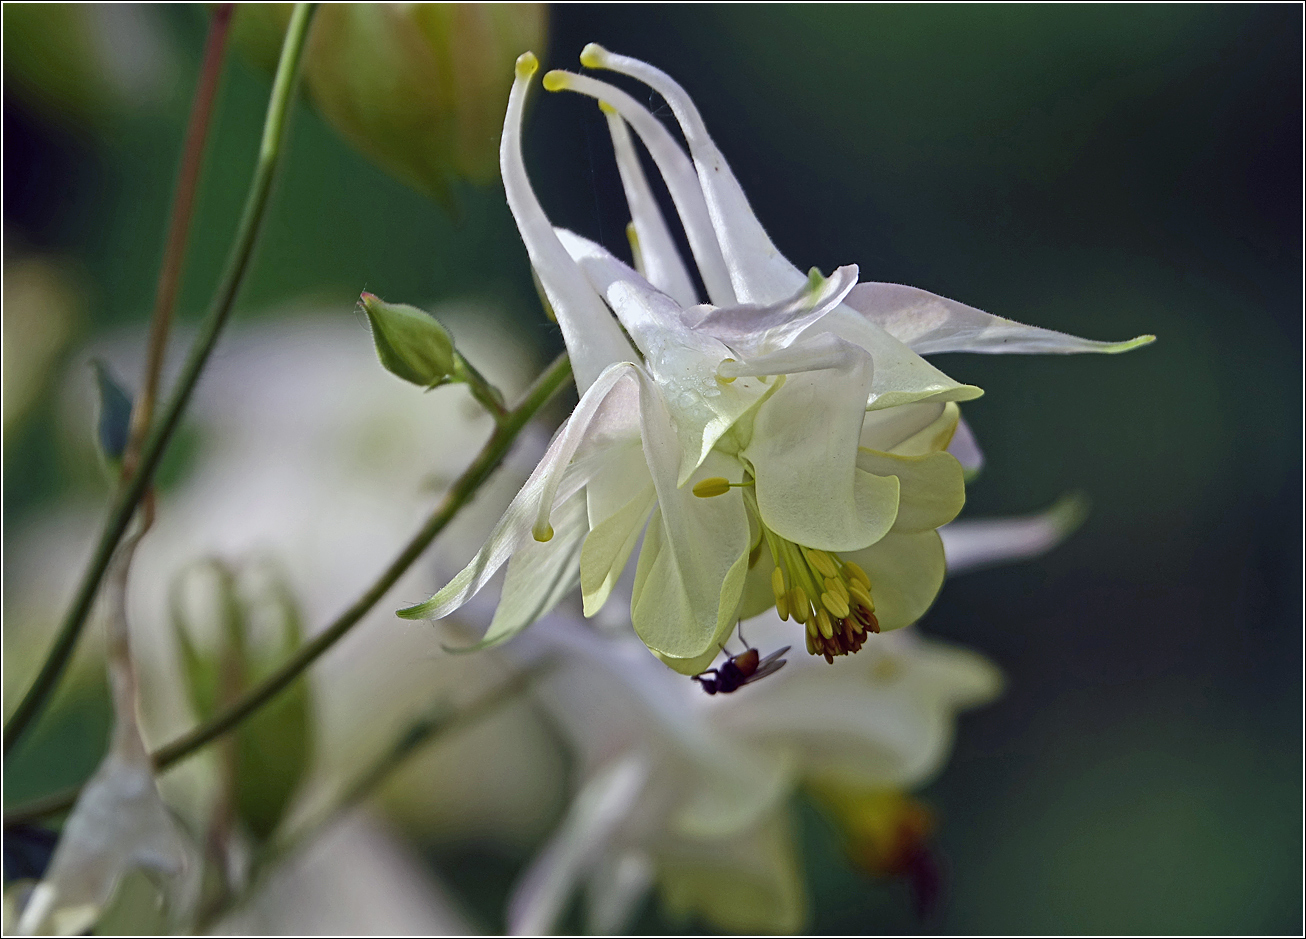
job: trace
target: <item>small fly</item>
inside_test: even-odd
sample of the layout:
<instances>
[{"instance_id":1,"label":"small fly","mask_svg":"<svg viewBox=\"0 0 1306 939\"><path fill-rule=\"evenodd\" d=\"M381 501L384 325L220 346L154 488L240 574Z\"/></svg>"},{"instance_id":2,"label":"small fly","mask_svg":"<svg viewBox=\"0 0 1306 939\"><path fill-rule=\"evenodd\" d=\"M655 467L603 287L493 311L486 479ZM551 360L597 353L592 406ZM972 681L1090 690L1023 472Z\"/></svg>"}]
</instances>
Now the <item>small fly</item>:
<instances>
[{"instance_id":1,"label":"small fly","mask_svg":"<svg viewBox=\"0 0 1306 939\"><path fill-rule=\"evenodd\" d=\"M786 646L764 658L760 658L758 651L747 644L740 632L740 638L747 650L736 656L727 655L727 660L719 668L711 668L693 677L707 694L730 693L747 684L765 677L779 670L788 661L782 657L792 646Z\"/></svg>"}]
</instances>

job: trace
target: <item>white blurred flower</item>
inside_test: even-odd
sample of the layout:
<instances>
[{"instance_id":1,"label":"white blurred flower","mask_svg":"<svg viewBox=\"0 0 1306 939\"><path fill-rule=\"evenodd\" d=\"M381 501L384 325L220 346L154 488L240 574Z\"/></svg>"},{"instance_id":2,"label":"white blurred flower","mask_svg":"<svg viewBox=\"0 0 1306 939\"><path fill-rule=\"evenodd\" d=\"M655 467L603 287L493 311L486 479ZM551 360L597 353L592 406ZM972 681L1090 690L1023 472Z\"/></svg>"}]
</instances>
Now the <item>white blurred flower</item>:
<instances>
[{"instance_id":1,"label":"white blurred flower","mask_svg":"<svg viewBox=\"0 0 1306 939\"><path fill-rule=\"evenodd\" d=\"M634 635L601 635L583 623L555 614L508 648L519 655L556 655L561 663L538 694L579 753L581 784L560 827L518 884L509 911L510 929L523 934L552 931L577 888L585 887L591 929L600 933L620 930L654 884L669 907L699 914L719 928L745 932L795 932L806 918L806 901L786 803L800 783L824 783L898 792L921 784L940 768L949 750L956 713L991 699L1002 685L996 669L979 655L902 631L881 637L855 658L838 661L833 668L801 654L775 674L730 695L707 696L694 684L657 665ZM742 625L748 643L768 652L786 641L787 626L772 612Z\"/></svg>"}]
</instances>

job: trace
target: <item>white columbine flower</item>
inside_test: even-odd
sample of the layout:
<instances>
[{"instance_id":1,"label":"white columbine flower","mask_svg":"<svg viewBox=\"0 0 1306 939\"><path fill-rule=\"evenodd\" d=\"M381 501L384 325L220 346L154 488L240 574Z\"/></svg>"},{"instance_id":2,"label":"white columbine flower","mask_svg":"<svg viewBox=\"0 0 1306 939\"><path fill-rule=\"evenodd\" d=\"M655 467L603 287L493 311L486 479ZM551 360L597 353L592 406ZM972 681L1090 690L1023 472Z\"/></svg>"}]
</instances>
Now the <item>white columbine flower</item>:
<instances>
[{"instance_id":1,"label":"white columbine flower","mask_svg":"<svg viewBox=\"0 0 1306 939\"><path fill-rule=\"evenodd\" d=\"M867 633L904 627L925 612L942 583L945 555L936 530L955 516L964 502L963 466L946 451L960 421L956 402L977 398L981 389L955 382L921 358L921 353L952 351L1120 351L1146 341L1097 343L1005 320L899 284L856 284L856 267L805 275L781 256L764 232L686 93L667 76L649 66L590 45L581 56L587 66L614 69L643 80L668 100L689 142L692 163L661 125L630 96L599 81L559 71L546 75L546 88L574 90L597 97L607 110L633 221L636 258L648 279L582 237L553 228L532 192L521 156L521 117L528 84L538 65L530 53L519 58L501 145L501 169L509 204L570 352L581 400L478 556L439 593L400 615L442 617L461 606L508 563L501 602L482 646L502 641L536 620L579 582L588 616L602 607L643 532L630 610L635 631L658 656L681 673L695 674L709 663L737 620L773 606L805 627L806 649L827 659L860 649ZM711 302L700 305L633 153L626 122L643 138L669 187Z\"/></svg>"}]
</instances>

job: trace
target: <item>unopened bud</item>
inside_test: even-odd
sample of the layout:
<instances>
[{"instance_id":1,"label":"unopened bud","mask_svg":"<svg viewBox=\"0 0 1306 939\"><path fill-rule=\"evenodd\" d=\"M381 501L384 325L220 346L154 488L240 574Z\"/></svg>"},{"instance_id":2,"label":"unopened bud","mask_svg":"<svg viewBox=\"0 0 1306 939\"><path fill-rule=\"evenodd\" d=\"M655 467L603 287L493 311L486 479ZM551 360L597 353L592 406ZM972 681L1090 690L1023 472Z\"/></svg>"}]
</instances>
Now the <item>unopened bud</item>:
<instances>
[{"instance_id":1,"label":"unopened bud","mask_svg":"<svg viewBox=\"0 0 1306 939\"><path fill-rule=\"evenodd\" d=\"M368 317L379 360L388 371L409 382L427 388L438 386L453 379L456 368L456 355L452 338L441 324L424 311L405 304L390 304L367 292L361 295L361 304Z\"/></svg>"}]
</instances>

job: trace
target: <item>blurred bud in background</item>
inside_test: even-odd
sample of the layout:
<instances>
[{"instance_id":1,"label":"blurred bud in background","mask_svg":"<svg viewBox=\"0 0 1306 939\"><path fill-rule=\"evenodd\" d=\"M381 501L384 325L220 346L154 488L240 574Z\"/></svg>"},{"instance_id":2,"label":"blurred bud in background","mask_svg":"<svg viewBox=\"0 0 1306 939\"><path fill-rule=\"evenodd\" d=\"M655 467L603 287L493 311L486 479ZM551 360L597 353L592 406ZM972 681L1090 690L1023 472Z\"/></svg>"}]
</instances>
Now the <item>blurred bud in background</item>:
<instances>
[{"instance_id":1,"label":"blurred bud in background","mask_svg":"<svg viewBox=\"0 0 1306 939\"><path fill-rule=\"evenodd\" d=\"M93 127L107 110L155 105L170 95L177 56L157 22L144 5L39 3L6 5L3 15L4 72L6 95L16 94L27 104L64 123Z\"/></svg>"},{"instance_id":2,"label":"blurred bud in background","mask_svg":"<svg viewBox=\"0 0 1306 939\"><path fill-rule=\"evenodd\" d=\"M524 50L545 46L547 12L544 4L522 4L326 4L318 11L305 66L305 84L315 105L330 124L352 144L401 181L447 205L453 181L460 179L483 185L497 179L499 139L516 57ZM234 23L234 38L253 62L270 70L275 64L292 4L240 4Z\"/></svg>"}]
</instances>

